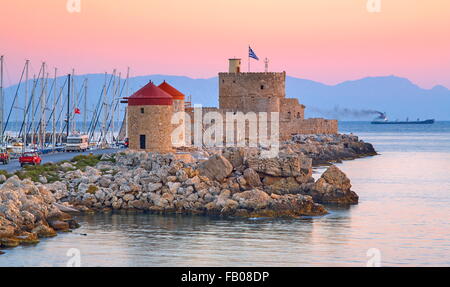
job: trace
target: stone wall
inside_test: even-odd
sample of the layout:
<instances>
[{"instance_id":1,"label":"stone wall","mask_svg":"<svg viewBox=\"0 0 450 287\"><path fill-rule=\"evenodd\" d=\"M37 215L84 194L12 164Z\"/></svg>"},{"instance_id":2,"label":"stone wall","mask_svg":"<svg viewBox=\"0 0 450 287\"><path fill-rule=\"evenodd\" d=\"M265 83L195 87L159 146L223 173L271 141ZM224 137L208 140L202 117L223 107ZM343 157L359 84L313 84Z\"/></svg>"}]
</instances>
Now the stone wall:
<instances>
[{"instance_id":1,"label":"stone wall","mask_svg":"<svg viewBox=\"0 0 450 287\"><path fill-rule=\"evenodd\" d=\"M298 99L294 98L284 98L286 99L281 99L280 104L280 118L283 120L300 119L304 119L304 114L305 106L301 104L299 104Z\"/></svg>"},{"instance_id":2,"label":"stone wall","mask_svg":"<svg viewBox=\"0 0 450 287\"><path fill-rule=\"evenodd\" d=\"M338 124L337 120L329 120L320 118L306 119L303 118L303 108L300 112L301 114L301 118L292 118L288 119L282 118L282 114L280 112L279 129L279 140L290 140L294 134L338 134ZM224 142L225 142L226 128L228 124L226 120L226 112L233 112L212 107L207 107L202 109L203 115L209 112L218 112L222 117L224 122L223 127ZM247 120L245 124L245 134L240 135L249 140L249 126L253 125L257 126L259 131L258 122L250 121ZM194 137L194 109L189 109L185 111L189 114L191 121L191 141ZM271 133L270 113L267 124L268 132L269 136ZM212 124L203 124L202 128L202 132L206 131ZM237 140L238 136L236 132L237 128L237 123L234 123L234 138ZM186 131L189 131L189 128L186 124ZM259 113L255 113L257 117Z\"/></svg>"},{"instance_id":3,"label":"stone wall","mask_svg":"<svg viewBox=\"0 0 450 287\"><path fill-rule=\"evenodd\" d=\"M329 120L321 118L302 119L298 119L294 118L289 121L280 121L280 139L285 140L291 139L292 135L297 134L338 134L338 120Z\"/></svg>"},{"instance_id":4,"label":"stone wall","mask_svg":"<svg viewBox=\"0 0 450 287\"><path fill-rule=\"evenodd\" d=\"M128 106L128 120L129 148L135 150L140 150L140 135L146 135L146 151L163 153L172 152L172 146L171 135L173 128L171 122L173 111L173 107L170 105L152 106L148 105L146 106ZM140 112L142 107L144 109L144 113Z\"/></svg>"}]
</instances>

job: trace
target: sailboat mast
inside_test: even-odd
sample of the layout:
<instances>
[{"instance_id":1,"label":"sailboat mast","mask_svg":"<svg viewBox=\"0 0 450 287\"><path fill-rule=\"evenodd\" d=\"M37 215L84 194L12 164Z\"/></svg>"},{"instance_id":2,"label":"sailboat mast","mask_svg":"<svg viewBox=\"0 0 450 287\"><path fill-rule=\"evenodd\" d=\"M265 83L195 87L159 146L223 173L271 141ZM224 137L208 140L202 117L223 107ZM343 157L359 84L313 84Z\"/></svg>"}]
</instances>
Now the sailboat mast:
<instances>
[{"instance_id":1,"label":"sailboat mast","mask_svg":"<svg viewBox=\"0 0 450 287\"><path fill-rule=\"evenodd\" d=\"M84 107L83 116L83 132L87 134L87 100L88 94L87 96L88 86L88 78L85 78L84 91Z\"/></svg>"},{"instance_id":2,"label":"sailboat mast","mask_svg":"<svg viewBox=\"0 0 450 287\"><path fill-rule=\"evenodd\" d=\"M4 140L4 103L3 84L3 73L4 57L2 54L0 57L0 144L3 144Z\"/></svg>"},{"instance_id":3,"label":"sailboat mast","mask_svg":"<svg viewBox=\"0 0 450 287\"><path fill-rule=\"evenodd\" d=\"M42 84L42 91L40 101L41 114L40 117L40 146L41 150L44 149L45 139L45 101L46 95L45 97L46 92L46 88L47 82L46 84L47 78L45 67L46 65L44 61L43 66L43 72L41 84Z\"/></svg>"},{"instance_id":4,"label":"sailboat mast","mask_svg":"<svg viewBox=\"0 0 450 287\"><path fill-rule=\"evenodd\" d=\"M117 82L115 86L111 107L111 143L113 143L115 138L114 135L115 123L114 125L115 118L115 114L116 110L115 109L115 105L116 99L120 85L121 73L119 73L118 76Z\"/></svg>"},{"instance_id":5,"label":"sailboat mast","mask_svg":"<svg viewBox=\"0 0 450 287\"><path fill-rule=\"evenodd\" d=\"M125 138L128 138L128 109L126 104L125 106L125 113L124 117L125 123ZM126 97L129 97L129 81L130 71L130 67L128 67L127 70L126 88Z\"/></svg>"},{"instance_id":6,"label":"sailboat mast","mask_svg":"<svg viewBox=\"0 0 450 287\"><path fill-rule=\"evenodd\" d=\"M53 102L52 125L52 143L53 151L57 150L56 149L56 114L57 108L56 110L57 102L57 68L55 68L54 71L54 84L53 82L54 88L53 98Z\"/></svg>"},{"instance_id":7,"label":"sailboat mast","mask_svg":"<svg viewBox=\"0 0 450 287\"><path fill-rule=\"evenodd\" d=\"M71 74L68 74L68 82L67 99L67 106L66 127L66 137L70 136L69 135L70 117L70 101L71 83Z\"/></svg>"},{"instance_id":8,"label":"sailboat mast","mask_svg":"<svg viewBox=\"0 0 450 287\"><path fill-rule=\"evenodd\" d=\"M36 92L37 82L36 75L34 75L33 78L33 88L31 96L32 103L31 116L31 121L32 119L31 126L31 144L34 145L35 143L35 112L34 114L35 108L35 90Z\"/></svg>"},{"instance_id":9,"label":"sailboat mast","mask_svg":"<svg viewBox=\"0 0 450 287\"><path fill-rule=\"evenodd\" d=\"M73 107L70 112L73 116L72 117L72 124L71 133L74 134L76 129L76 121L75 117L76 115L74 112L75 108L77 108L77 92L76 92L74 80L75 76L75 71L76 70L72 69L72 88L71 93L73 100Z\"/></svg>"},{"instance_id":10,"label":"sailboat mast","mask_svg":"<svg viewBox=\"0 0 450 287\"><path fill-rule=\"evenodd\" d=\"M101 137L102 135L101 141L101 145L103 146L105 142L106 136L106 130L107 112L107 88L106 84L107 78L107 73L105 73L105 80L103 94L103 105L102 103L103 109L103 115L102 128Z\"/></svg>"},{"instance_id":11,"label":"sailboat mast","mask_svg":"<svg viewBox=\"0 0 450 287\"><path fill-rule=\"evenodd\" d=\"M26 134L27 126L27 114L28 94L28 90L29 70L29 60L26 60L26 67L25 90L24 109L23 119L24 127L25 127L23 130L23 146L22 151L25 152L27 143L27 132Z\"/></svg>"}]
</instances>

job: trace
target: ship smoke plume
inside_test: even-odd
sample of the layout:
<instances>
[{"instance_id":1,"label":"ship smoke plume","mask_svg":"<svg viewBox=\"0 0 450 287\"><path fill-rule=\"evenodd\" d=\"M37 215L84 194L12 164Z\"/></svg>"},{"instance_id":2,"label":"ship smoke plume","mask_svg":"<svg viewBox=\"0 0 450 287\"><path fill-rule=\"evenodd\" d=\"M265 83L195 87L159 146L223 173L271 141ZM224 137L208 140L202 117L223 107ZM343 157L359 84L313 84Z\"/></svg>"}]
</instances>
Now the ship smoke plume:
<instances>
[{"instance_id":1,"label":"ship smoke plume","mask_svg":"<svg viewBox=\"0 0 450 287\"><path fill-rule=\"evenodd\" d=\"M366 118L370 116L374 116L383 117L384 113L376 110L368 109L358 109L342 108L338 106L337 106L330 110L321 109L312 107L309 109L325 117L336 118L353 118L357 119Z\"/></svg>"}]
</instances>

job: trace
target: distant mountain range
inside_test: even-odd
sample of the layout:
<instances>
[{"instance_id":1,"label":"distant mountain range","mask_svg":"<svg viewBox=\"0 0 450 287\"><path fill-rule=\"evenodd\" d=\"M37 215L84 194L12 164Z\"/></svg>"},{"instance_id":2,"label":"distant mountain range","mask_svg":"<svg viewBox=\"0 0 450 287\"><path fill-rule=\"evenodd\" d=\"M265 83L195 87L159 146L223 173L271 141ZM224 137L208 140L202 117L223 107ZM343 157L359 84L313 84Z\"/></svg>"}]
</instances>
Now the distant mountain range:
<instances>
[{"instance_id":1,"label":"distant mountain range","mask_svg":"<svg viewBox=\"0 0 450 287\"><path fill-rule=\"evenodd\" d=\"M438 120L450 120L450 90L442 86L437 86L431 89L422 89L407 79L394 76L378 77L369 77L352 81L348 81L335 85L328 85L313 81L288 76L286 84L287 97L298 98L300 102L306 106L306 117L317 117L336 118L342 120L372 120L375 116L375 111L387 112L391 120L408 118L413 119L419 118L423 119L434 118ZM130 78L128 90L132 93L144 85L150 80L157 84L165 80L182 92L187 96L192 95L192 103L198 103L204 106L218 106L218 81L217 77L205 79L194 79L182 76L156 75L149 75ZM89 109L93 109L100 97L105 77L102 73L75 76L75 83L79 91L84 78L88 77L88 97ZM17 85L5 88L5 117L6 117L17 89ZM23 96L21 96L14 106L23 107ZM21 113L18 109L11 115L17 118ZM58 78L58 84L62 84L66 78ZM23 84L18 91L22 94L24 89ZM52 80L48 81L48 90L52 84Z\"/></svg>"}]
</instances>

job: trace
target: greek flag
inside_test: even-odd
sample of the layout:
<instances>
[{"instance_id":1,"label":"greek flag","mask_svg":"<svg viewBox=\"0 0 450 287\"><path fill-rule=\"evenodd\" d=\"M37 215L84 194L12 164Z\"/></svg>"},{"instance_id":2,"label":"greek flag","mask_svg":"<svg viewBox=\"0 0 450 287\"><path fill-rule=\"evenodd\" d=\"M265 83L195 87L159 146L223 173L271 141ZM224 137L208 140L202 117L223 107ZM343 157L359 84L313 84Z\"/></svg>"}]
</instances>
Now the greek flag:
<instances>
[{"instance_id":1,"label":"greek flag","mask_svg":"<svg viewBox=\"0 0 450 287\"><path fill-rule=\"evenodd\" d=\"M259 59L254 52L250 46L249 47L249 57L254 59L259 60Z\"/></svg>"}]
</instances>

